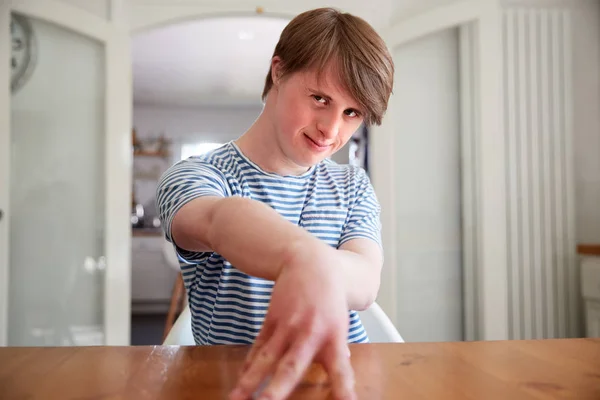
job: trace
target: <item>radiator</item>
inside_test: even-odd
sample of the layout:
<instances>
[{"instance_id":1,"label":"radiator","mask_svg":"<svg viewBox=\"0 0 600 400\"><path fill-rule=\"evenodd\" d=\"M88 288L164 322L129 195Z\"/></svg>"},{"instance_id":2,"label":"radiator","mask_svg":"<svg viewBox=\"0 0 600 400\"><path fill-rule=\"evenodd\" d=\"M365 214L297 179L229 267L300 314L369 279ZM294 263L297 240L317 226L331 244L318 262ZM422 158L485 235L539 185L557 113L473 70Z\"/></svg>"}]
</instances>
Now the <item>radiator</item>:
<instances>
[{"instance_id":1,"label":"radiator","mask_svg":"<svg viewBox=\"0 0 600 400\"><path fill-rule=\"evenodd\" d=\"M571 71L572 47L570 10L562 8L514 8L505 9L503 15L504 103L508 201L508 264L509 334L511 339L571 337L580 335L580 300L574 222L574 185L572 139L573 134L572 107L572 78Z\"/></svg>"}]
</instances>

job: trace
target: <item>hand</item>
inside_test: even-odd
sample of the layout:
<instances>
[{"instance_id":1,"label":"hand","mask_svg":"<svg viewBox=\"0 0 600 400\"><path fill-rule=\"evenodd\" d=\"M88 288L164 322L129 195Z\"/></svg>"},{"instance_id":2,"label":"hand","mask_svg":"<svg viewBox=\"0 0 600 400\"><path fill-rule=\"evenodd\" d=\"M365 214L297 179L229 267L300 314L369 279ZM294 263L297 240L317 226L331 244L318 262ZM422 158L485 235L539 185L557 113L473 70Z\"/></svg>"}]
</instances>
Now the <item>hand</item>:
<instances>
[{"instance_id":1,"label":"hand","mask_svg":"<svg viewBox=\"0 0 600 400\"><path fill-rule=\"evenodd\" d=\"M350 362L347 340L349 317L345 291L342 285L343 280L336 276L336 250L328 248L316 252L312 249L305 249L287 265L283 266L274 286L268 311L262 328L249 354L241 377L236 388L231 394L230 400L248 400L268 376L272 379L265 388L259 399L277 400L286 398L300 381L312 361L320 362L328 373L334 398L339 399L355 399L353 371Z\"/></svg>"}]
</instances>

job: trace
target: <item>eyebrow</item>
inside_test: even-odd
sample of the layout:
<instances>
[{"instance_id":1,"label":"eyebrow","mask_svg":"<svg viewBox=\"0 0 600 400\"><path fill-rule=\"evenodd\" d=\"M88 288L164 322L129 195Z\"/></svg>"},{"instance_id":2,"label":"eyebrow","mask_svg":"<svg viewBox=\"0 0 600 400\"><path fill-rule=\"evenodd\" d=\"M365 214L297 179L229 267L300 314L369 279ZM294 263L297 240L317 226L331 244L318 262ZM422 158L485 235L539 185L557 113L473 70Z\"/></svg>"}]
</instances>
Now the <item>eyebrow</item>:
<instances>
[{"instance_id":1,"label":"eyebrow","mask_svg":"<svg viewBox=\"0 0 600 400\"><path fill-rule=\"evenodd\" d=\"M330 102L334 100L328 95L318 90L308 87L307 88L308 90L314 94L324 98L325 99ZM362 115L364 115L364 111L359 107L350 107L347 109L351 109L356 111Z\"/></svg>"},{"instance_id":2,"label":"eyebrow","mask_svg":"<svg viewBox=\"0 0 600 400\"><path fill-rule=\"evenodd\" d=\"M308 90L313 93L322 97L329 101L330 101L334 100L329 96L319 90L318 90L308 87Z\"/></svg>"}]
</instances>

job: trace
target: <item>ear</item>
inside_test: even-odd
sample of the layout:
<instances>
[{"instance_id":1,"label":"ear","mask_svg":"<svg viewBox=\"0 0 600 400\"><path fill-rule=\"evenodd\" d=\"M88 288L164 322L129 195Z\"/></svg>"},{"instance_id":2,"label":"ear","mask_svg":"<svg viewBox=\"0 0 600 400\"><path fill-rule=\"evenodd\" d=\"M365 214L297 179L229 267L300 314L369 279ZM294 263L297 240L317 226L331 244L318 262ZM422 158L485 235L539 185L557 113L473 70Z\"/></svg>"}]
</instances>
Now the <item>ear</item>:
<instances>
[{"instance_id":1,"label":"ear","mask_svg":"<svg viewBox=\"0 0 600 400\"><path fill-rule=\"evenodd\" d=\"M271 61L271 76L273 83L274 86L278 86L279 83L281 78L282 72L282 61L280 57L278 56L274 56Z\"/></svg>"}]
</instances>

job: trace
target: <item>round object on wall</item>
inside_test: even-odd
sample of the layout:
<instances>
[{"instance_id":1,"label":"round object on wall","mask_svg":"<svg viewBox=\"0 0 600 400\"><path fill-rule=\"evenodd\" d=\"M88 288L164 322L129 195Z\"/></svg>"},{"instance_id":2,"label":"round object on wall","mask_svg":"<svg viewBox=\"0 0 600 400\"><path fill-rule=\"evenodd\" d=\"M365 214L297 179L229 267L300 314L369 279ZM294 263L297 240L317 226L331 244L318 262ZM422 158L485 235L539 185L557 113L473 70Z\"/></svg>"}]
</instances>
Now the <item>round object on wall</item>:
<instances>
[{"instance_id":1,"label":"round object on wall","mask_svg":"<svg viewBox=\"0 0 600 400\"><path fill-rule=\"evenodd\" d=\"M31 75L33 71L37 57L37 51L34 33L30 22L27 17L13 13L11 16L10 28L11 32L11 57L10 61L11 69L11 91L14 93L24 85Z\"/></svg>"}]
</instances>

